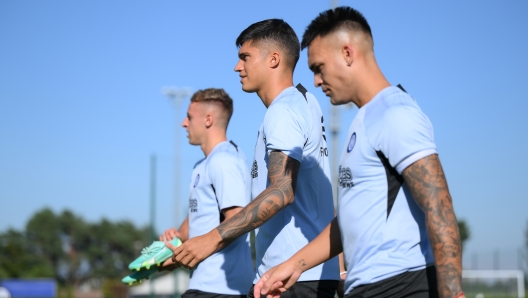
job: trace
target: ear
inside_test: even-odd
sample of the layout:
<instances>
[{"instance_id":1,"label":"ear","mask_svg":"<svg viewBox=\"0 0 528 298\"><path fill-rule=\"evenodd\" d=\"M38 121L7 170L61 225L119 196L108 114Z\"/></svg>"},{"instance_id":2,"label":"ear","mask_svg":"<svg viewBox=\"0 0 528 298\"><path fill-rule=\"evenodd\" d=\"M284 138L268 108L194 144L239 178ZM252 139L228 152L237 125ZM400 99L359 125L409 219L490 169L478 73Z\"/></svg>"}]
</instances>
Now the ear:
<instances>
[{"instance_id":1,"label":"ear","mask_svg":"<svg viewBox=\"0 0 528 298\"><path fill-rule=\"evenodd\" d=\"M205 124L206 128L209 128L213 125L214 121L214 117L212 113L211 112L207 112L209 113L206 113L205 118Z\"/></svg>"},{"instance_id":2,"label":"ear","mask_svg":"<svg viewBox=\"0 0 528 298\"><path fill-rule=\"evenodd\" d=\"M346 44L342 47L342 54L347 66L351 66L353 62L353 57L354 51L352 47L350 45Z\"/></svg>"},{"instance_id":3,"label":"ear","mask_svg":"<svg viewBox=\"0 0 528 298\"><path fill-rule=\"evenodd\" d=\"M280 64L280 59L281 57L279 52L273 51L268 54L269 63L269 67L272 68L277 68Z\"/></svg>"}]
</instances>

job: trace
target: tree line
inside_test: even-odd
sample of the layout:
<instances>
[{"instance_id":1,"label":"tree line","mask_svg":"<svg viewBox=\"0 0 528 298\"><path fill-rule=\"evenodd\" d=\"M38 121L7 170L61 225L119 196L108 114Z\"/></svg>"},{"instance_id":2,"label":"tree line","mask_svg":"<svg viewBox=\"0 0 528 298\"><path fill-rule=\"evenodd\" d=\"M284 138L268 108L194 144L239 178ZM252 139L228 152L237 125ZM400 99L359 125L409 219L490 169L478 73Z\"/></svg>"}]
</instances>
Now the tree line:
<instances>
[{"instance_id":1,"label":"tree line","mask_svg":"<svg viewBox=\"0 0 528 298\"><path fill-rule=\"evenodd\" d=\"M75 288L86 282L102 285L105 280L119 280L124 276L129 274L128 264L140 255L141 249L151 243L149 226L137 228L134 224L127 220L114 222L103 219L95 223L90 223L68 210L56 215L52 210L45 208L35 213L28 221L24 231L10 229L0 234L0 279L9 278L39 278L46 277L55 279L61 288ZM469 239L469 227L463 219L458 222L462 243ZM528 229L527 231L527 246L528 244Z\"/></svg>"},{"instance_id":2,"label":"tree line","mask_svg":"<svg viewBox=\"0 0 528 298\"><path fill-rule=\"evenodd\" d=\"M56 215L52 210L46 208L35 213L27 223L24 232L10 229L0 234L0 279L9 278L39 278L46 277L55 279L61 288L75 288L87 281L101 285L105 279L119 280L124 276L129 274L128 264L138 256L142 248L150 244L150 230L148 226L139 228L129 221L123 221L111 222L105 219L95 223L90 223L68 210Z\"/></svg>"}]
</instances>

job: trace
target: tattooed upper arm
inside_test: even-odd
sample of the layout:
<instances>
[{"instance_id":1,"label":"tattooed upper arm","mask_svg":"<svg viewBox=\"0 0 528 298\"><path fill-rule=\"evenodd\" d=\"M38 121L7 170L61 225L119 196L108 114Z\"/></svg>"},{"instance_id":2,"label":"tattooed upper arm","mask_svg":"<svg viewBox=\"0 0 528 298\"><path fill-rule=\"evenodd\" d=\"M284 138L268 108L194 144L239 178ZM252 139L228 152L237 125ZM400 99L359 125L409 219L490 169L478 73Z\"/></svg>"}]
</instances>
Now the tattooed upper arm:
<instances>
[{"instance_id":1,"label":"tattooed upper arm","mask_svg":"<svg viewBox=\"0 0 528 298\"><path fill-rule=\"evenodd\" d=\"M403 178L416 202L424 212L426 217L426 222L429 238L435 259L440 297L452 297L462 292L461 285L461 250L458 227L452 204L452 199L448 189L446 180L438 155L434 154L421 159L417 161L405 169L402 174Z\"/></svg>"}]
</instances>

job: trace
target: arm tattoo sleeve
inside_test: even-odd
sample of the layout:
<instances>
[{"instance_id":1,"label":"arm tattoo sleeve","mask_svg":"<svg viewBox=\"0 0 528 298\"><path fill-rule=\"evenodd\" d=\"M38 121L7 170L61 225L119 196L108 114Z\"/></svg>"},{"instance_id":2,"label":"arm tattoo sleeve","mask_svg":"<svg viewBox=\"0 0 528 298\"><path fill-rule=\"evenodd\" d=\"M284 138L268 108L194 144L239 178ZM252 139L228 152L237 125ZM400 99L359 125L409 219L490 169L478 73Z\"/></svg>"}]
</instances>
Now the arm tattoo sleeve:
<instances>
[{"instance_id":1,"label":"arm tattoo sleeve","mask_svg":"<svg viewBox=\"0 0 528 298\"><path fill-rule=\"evenodd\" d=\"M438 281L438 288L440 297L453 297L462 292L461 283L461 273L462 269L461 260L461 248L457 223L452 204L452 200L448 188L444 173L438 156L435 154L421 159L414 163L403 171L403 175L405 182L408 186L415 200L425 213L428 233L431 245L434 255Z\"/></svg>"},{"instance_id":2,"label":"arm tattoo sleeve","mask_svg":"<svg viewBox=\"0 0 528 298\"><path fill-rule=\"evenodd\" d=\"M300 162L278 151L274 151L269 154L268 171L269 186L249 204L238 213L218 226L217 229L224 242L229 242L246 233L260 226L275 215L282 209L293 202L298 172L300 166Z\"/></svg>"}]
</instances>

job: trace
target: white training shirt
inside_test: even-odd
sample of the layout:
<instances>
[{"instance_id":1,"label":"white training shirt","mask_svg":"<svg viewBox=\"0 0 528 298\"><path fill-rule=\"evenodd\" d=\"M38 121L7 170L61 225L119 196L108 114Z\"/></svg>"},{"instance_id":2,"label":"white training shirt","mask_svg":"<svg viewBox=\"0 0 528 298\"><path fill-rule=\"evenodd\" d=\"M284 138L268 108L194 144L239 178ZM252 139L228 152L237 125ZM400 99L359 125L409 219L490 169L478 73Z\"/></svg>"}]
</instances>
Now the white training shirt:
<instances>
[{"instance_id":1,"label":"white training shirt","mask_svg":"<svg viewBox=\"0 0 528 298\"><path fill-rule=\"evenodd\" d=\"M401 176L403 170L416 161L437 152L433 137L433 129L431 123L411 96L396 87L387 87L359 110L349 129L347 141L341 157L339 169L338 206L338 218L348 273L345 283L345 294L360 285L374 283L405 272L419 270L435 263L427 234L424 214L415 202Z\"/></svg>"},{"instance_id":2,"label":"white training shirt","mask_svg":"<svg viewBox=\"0 0 528 298\"><path fill-rule=\"evenodd\" d=\"M245 157L241 150L234 143L225 141L216 145L207 157L199 161L195 166L191 176L189 207L189 238L206 234L220 224L221 209L238 206L243 207L250 202L250 177ZM227 247L211 255L196 266L191 272L189 288L206 292L231 295L247 294L252 284L252 277L254 273L248 238L247 234L238 238Z\"/></svg>"},{"instance_id":3,"label":"white training shirt","mask_svg":"<svg viewBox=\"0 0 528 298\"><path fill-rule=\"evenodd\" d=\"M259 228L256 233L257 272L255 282L267 271L273 267L285 261L316 237L331 221L334 216L334 211L329 166L322 113L316 98L299 85L301 92L293 86L282 91L269 106L259 131L255 151L255 158L252 168L252 198L255 198L268 187L268 158L271 151L279 151L299 161L300 165L295 193L294 203L286 207ZM339 265L336 257L303 273L298 281L325 280L339 280Z\"/></svg>"}]
</instances>

